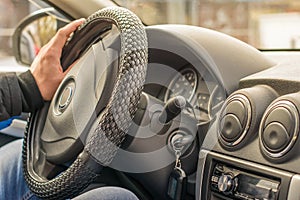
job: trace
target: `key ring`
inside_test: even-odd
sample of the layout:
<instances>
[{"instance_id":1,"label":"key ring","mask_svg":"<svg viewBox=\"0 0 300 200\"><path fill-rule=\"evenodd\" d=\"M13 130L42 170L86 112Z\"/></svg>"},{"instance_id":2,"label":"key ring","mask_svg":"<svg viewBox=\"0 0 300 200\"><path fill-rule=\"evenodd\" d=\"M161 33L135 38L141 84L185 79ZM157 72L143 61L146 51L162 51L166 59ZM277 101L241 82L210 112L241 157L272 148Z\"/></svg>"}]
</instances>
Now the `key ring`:
<instances>
[{"instance_id":1,"label":"key ring","mask_svg":"<svg viewBox=\"0 0 300 200\"><path fill-rule=\"evenodd\" d=\"M181 151L177 150L175 150L176 161L175 162L175 168L177 168L181 169L181 160L180 162Z\"/></svg>"}]
</instances>

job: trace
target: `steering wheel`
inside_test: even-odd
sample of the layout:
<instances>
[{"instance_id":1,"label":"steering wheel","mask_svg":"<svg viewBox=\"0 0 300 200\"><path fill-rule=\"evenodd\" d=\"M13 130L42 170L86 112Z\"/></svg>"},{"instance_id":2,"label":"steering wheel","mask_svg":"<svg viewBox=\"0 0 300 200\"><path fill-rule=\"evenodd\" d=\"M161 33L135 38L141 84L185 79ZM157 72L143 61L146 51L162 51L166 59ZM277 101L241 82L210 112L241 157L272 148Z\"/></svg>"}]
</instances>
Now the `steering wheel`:
<instances>
[{"instance_id":1,"label":"steering wheel","mask_svg":"<svg viewBox=\"0 0 300 200\"><path fill-rule=\"evenodd\" d=\"M23 169L25 178L31 191L41 198L50 199L62 199L74 197L95 180L104 166L109 165L123 141L137 109L137 105L139 101L145 80L148 50L146 34L143 25L136 15L126 9L118 7L111 7L99 11L90 16L78 29L64 47L61 62L64 69L78 59L76 63L60 85L52 101L31 115L26 129L23 148ZM108 31L112 29L114 24L119 30L120 45L119 59L111 58L113 46L118 39L105 39Z\"/></svg>"}]
</instances>

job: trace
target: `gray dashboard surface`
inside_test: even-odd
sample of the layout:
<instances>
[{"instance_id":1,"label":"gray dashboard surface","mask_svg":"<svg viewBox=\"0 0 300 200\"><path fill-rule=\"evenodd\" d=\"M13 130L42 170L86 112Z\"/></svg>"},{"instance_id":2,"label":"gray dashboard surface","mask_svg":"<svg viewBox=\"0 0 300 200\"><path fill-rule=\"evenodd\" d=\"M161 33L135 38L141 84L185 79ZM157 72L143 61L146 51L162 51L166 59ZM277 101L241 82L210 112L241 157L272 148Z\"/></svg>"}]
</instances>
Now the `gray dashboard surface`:
<instances>
[{"instance_id":1,"label":"gray dashboard surface","mask_svg":"<svg viewBox=\"0 0 300 200\"><path fill-rule=\"evenodd\" d=\"M276 66L241 79L240 84L240 88L245 88L260 84L265 84L270 86L273 88L281 95L292 93L300 90L300 65L299 67L300 59L300 52L264 52L264 55L278 63Z\"/></svg>"}]
</instances>

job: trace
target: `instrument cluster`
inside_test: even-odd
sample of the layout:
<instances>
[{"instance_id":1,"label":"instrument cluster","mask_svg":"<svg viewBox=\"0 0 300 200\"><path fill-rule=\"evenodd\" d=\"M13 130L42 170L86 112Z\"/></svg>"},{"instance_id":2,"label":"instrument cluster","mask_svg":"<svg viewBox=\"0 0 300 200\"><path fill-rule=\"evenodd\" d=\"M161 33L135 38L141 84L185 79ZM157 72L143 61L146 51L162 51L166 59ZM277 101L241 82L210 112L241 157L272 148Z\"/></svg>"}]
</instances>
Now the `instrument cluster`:
<instances>
[{"instance_id":1,"label":"instrument cluster","mask_svg":"<svg viewBox=\"0 0 300 200\"><path fill-rule=\"evenodd\" d=\"M182 68L178 70L176 74L170 79L169 84L165 92L164 97L165 102L173 97L178 96L182 96L193 106L194 114L198 121L207 121L213 118L220 109L226 98L226 95L224 91L207 71L203 74L198 73L194 67L190 65L187 65Z\"/></svg>"}]
</instances>

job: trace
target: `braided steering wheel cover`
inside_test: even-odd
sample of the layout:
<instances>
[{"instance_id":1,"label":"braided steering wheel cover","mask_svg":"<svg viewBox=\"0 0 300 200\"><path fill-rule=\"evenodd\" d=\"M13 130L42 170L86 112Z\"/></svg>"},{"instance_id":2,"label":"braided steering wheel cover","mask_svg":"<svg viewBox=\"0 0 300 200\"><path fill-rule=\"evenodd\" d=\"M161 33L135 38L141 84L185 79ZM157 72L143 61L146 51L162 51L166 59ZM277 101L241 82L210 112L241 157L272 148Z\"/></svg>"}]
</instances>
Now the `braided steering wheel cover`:
<instances>
[{"instance_id":1,"label":"braided steering wheel cover","mask_svg":"<svg viewBox=\"0 0 300 200\"><path fill-rule=\"evenodd\" d=\"M69 168L58 176L50 180L37 179L29 173L28 167L30 167L29 162L30 147L32 138L30 132L32 128L32 118L26 128L23 149L23 170L25 179L31 191L41 198L48 199L62 199L71 198L77 195L92 182L93 182L100 172L101 165L106 166L110 164L125 137L134 115L136 111L145 80L148 52L148 47L146 33L143 25L137 16L127 9L119 7L110 7L101 10L90 16L78 29L82 29L95 19L100 19L112 21L118 27L120 32L121 44L119 71L116 83L113 90L112 95L96 129L89 138L82 153L77 158ZM94 162L99 164L96 168Z\"/></svg>"}]
</instances>

